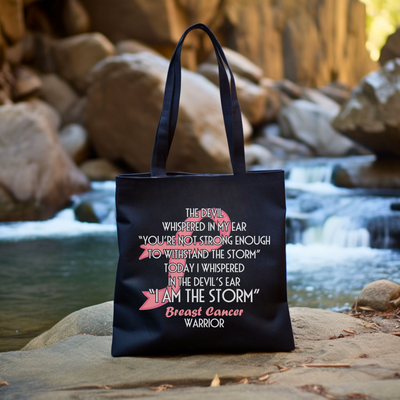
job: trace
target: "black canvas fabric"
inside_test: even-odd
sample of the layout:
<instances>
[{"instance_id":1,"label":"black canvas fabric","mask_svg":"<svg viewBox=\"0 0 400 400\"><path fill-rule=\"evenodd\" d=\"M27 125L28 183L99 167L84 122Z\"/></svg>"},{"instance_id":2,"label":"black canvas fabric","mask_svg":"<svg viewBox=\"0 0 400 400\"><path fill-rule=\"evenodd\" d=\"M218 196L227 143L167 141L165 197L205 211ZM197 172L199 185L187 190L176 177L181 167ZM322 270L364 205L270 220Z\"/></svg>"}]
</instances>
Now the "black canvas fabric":
<instances>
[{"instance_id":1,"label":"black canvas fabric","mask_svg":"<svg viewBox=\"0 0 400 400\"><path fill-rule=\"evenodd\" d=\"M229 353L287 351L295 349L287 302L286 286L284 173L280 170L246 172L245 165L242 121L233 75L221 47L212 32L203 24L195 24L185 31L172 56L167 77L163 108L157 131L149 173L119 175L116 179L116 197L119 258L115 289L112 356L170 355L221 352ZM219 67L221 101L233 171L232 175L191 174L180 172L166 173L166 164L178 117L181 80L180 54L184 38L192 29L202 29L210 36L216 53Z\"/></svg>"}]
</instances>

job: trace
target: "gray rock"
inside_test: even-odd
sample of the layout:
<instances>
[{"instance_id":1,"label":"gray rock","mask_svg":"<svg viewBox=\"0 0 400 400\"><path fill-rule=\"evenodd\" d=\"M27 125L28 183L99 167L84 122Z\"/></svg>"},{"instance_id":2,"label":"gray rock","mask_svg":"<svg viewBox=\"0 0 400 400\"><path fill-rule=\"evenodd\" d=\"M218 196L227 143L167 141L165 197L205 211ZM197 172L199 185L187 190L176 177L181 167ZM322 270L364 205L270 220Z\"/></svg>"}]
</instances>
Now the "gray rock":
<instances>
[{"instance_id":1,"label":"gray rock","mask_svg":"<svg viewBox=\"0 0 400 400\"><path fill-rule=\"evenodd\" d=\"M56 342L72 336L85 334L99 336L108 336L112 335L113 301L109 301L101 304L81 309L67 316L50 329L32 340L22 349L25 350L30 350L39 349L50 345Z\"/></svg>"},{"instance_id":2,"label":"gray rock","mask_svg":"<svg viewBox=\"0 0 400 400\"><path fill-rule=\"evenodd\" d=\"M400 307L400 285L390 281L384 279L376 281L370 283L365 286L360 293L355 304L356 308L362 307L366 307L376 311L386 311L394 309Z\"/></svg>"},{"instance_id":3,"label":"gray rock","mask_svg":"<svg viewBox=\"0 0 400 400\"><path fill-rule=\"evenodd\" d=\"M398 28L394 33L388 36L386 42L382 48L381 51L379 61L380 64L383 65L388 61L398 57L400 57L400 28Z\"/></svg>"},{"instance_id":4,"label":"gray rock","mask_svg":"<svg viewBox=\"0 0 400 400\"><path fill-rule=\"evenodd\" d=\"M336 110L328 110L323 106L304 100L294 100L291 104L281 110L280 119L285 122L290 130L289 138L295 139L305 144L318 156L342 156L347 155L355 151L355 146L353 142L336 131L331 127L330 123L336 114Z\"/></svg>"},{"instance_id":5,"label":"gray rock","mask_svg":"<svg viewBox=\"0 0 400 400\"><path fill-rule=\"evenodd\" d=\"M349 101L344 104L340 112L332 122L333 127L355 141L369 149L381 158L394 158L400 156L400 57L387 62L380 70L374 71L364 77L358 86L353 90Z\"/></svg>"},{"instance_id":6,"label":"gray rock","mask_svg":"<svg viewBox=\"0 0 400 400\"><path fill-rule=\"evenodd\" d=\"M255 353L232 355L202 355L167 357L138 357L112 358L110 354L111 336L76 335L57 342L50 346L30 351L17 351L0 354L0 378L10 384L0 388L1 394L7 399L91 399L156 397L170 399L260 399L319 400L317 389L333 395L339 394L345 398L356 398L354 392L360 398L394 399L400 389L400 381L396 378L399 368L400 338L364 327L364 322L346 315L318 309L292 308L291 313L297 349L288 353ZM304 368L303 363L320 364L350 364L351 368ZM210 388L210 384L216 373L220 378L222 386ZM290 368L280 373L277 364ZM328 338L341 335L345 336L334 341ZM269 378L261 382L258 378L267 374ZM352 334L345 333L344 329L356 332ZM237 384L246 379L249 384Z\"/></svg>"},{"instance_id":7,"label":"gray rock","mask_svg":"<svg viewBox=\"0 0 400 400\"><path fill-rule=\"evenodd\" d=\"M316 89L304 87L303 89L302 87L302 98L309 101L319 105L324 108L333 112L337 114L340 110L340 105L329 97L324 94L320 91Z\"/></svg>"},{"instance_id":8,"label":"gray rock","mask_svg":"<svg viewBox=\"0 0 400 400\"><path fill-rule=\"evenodd\" d=\"M313 155L313 154L309 147L295 140L285 138L280 136L280 128L278 124L270 124L265 127L262 131L262 135L256 139L256 143L260 144L264 146L272 152L274 156L282 158L289 158L287 159L309 157Z\"/></svg>"}]
</instances>

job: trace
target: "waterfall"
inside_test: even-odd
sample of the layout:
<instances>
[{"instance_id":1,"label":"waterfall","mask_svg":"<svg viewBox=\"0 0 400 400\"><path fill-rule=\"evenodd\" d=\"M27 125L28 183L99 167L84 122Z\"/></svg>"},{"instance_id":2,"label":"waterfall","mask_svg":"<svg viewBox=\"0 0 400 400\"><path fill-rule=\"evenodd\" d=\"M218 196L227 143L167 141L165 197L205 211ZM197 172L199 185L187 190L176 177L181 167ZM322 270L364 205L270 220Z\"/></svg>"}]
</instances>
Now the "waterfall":
<instances>
[{"instance_id":1,"label":"waterfall","mask_svg":"<svg viewBox=\"0 0 400 400\"><path fill-rule=\"evenodd\" d=\"M356 227L349 217L337 216L330 216L322 226L315 226L307 228L303 233L302 238L302 243L308 245L318 243L342 247L370 247L370 235L367 229L362 227Z\"/></svg>"},{"instance_id":2,"label":"waterfall","mask_svg":"<svg viewBox=\"0 0 400 400\"><path fill-rule=\"evenodd\" d=\"M326 183L330 183L332 175L333 169L332 165L312 165L310 166L293 166L290 171L288 180L291 182L302 183L304 184L309 183L314 183L319 182Z\"/></svg>"}]
</instances>

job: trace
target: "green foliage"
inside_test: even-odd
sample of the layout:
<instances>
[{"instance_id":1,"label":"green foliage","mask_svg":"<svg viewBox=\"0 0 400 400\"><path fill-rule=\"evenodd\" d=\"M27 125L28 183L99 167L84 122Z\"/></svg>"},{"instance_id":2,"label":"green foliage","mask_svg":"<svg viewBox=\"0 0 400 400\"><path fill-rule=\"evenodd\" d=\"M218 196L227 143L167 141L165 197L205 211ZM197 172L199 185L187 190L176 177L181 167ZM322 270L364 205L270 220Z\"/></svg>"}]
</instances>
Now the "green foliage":
<instances>
[{"instance_id":1,"label":"green foliage","mask_svg":"<svg viewBox=\"0 0 400 400\"><path fill-rule=\"evenodd\" d=\"M367 15L366 18L367 40L366 46L373 60L377 60L379 57L381 48L385 43L388 36L393 33L400 24L400 0L361 0L366 6L366 11Z\"/></svg>"}]
</instances>

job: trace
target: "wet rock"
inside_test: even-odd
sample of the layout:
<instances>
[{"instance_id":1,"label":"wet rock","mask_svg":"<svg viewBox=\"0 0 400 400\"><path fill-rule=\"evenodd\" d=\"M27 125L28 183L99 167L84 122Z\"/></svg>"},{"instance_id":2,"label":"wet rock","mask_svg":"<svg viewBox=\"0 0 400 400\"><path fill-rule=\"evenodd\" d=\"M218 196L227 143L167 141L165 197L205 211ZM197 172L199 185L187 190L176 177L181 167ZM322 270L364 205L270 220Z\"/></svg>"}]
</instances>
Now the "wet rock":
<instances>
[{"instance_id":1,"label":"wet rock","mask_svg":"<svg viewBox=\"0 0 400 400\"><path fill-rule=\"evenodd\" d=\"M50 218L69 202L72 194L79 193L89 189L89 183L86 178L76 167L64 150L58 138L56 129L57 121L51 117L51 108L37 101L28 103L22 103L0 107L0 221L35 220L41 220Z\"/></svg>"},{"instance_id":2,"label":"wet rock","mask_svg":"<svg viewBox=\"0 0 400 400\"><path fill-rule=\"evenodd\" d=\"M85 114L86 125L98 156L112 160L122 160L134 170L140 172L149 171L153 143L162 107L168 64L167 59L148 53L138 53L136 54L126 54L109 58L98 65L93 72L93 82L89 90ZM226 172L231 171L231 167L222 115L218 88L201 75L183 69L182 74L182 90L177 128L168 161L168 170L203 173ZM247 120L243 116L245 137L250 136L251 128Z\"/></svg>"},{"instance_id":3,"label":"wet rock","mask_svg":"<svg viewBox=\"0 0 400 400\"><path fill-rule=\"evenodd\" d=\"M76 124L69 124L65 125L59 133L60 140L64 148L67 152L70 157L74 160L76 164L80 164L88 158L90 154L89 140L87 131L83 126Z\"/></svg>"},{"instance_id":4,"label":"wet rock","mask_svg":"<svg viewBox=\"0 0 400 400\"><path fill-rule=\"evenodd\" d=\"M99 336L108 336L112 335L113 301L110 301L93 306L81 309L70 314L55 325L49 330L43 333L29 342L22 350L32 350L42 348L50 345L56 342L72 336L85 334Z\"/></svg>"},{"instance_id":5,"label":"wet rock","mask_svg":"<svg viewBox=\"0 0 400 400\"><path fill-rule=\"evenodd\" d=\"M355 308L363 307L367 307L373 310L378 311L386 311L394 309L400 307L400 285L396 283L384 279L376 281L370 283L365 286L360 293L355 304Z\"/></svg>"},{"instance_id":6,"label":"wet rock","mask_svg":"<svg viewBox=\"0 0 400 400\"><path fill-rule=\"evenodd\" d=\"M376 188L383 189L400 189L400 161L395 159L381 160L372 159L369 157L364 161L349 163L345 163L335 166L332 176L332 183L337 186L351 188L359 188L372 189Z\"/></svg>"},{"instance_id":7,"label":"wet rock","mask_svg":"<svg viewBox=\"0 0 400 400\"><path fill-rule=\"evenodd\" d=\"M264 74L262 69L241 54L235 51L225 47L222 48L224 52L232 71L237 74L244 78L248 79L255 83L259 83ZM206 62L212 64L217 65L217 61L216 57L215 52L212 52Z\"/></svg>"},{"instance_id":8,"label":"wet rock","mask_svg":"<svg viewBox=\"0 0 400 400\"><path fill-rule=\"evenodd\" d=\"M389 399L394 398L400 386L397 379L399 351L399 338L382 332L371 332L362 321L346 315L324 310L301 308L290 308L297 350L289 353L218 354L171 357L134 357L112 358L110 354L111 336L90 335L91 326L98 327L101 335L111 328L111 303L107 303L89 308L65 318L59 325L59 340L52 344L35 350L0 353L0 376L10 384L0 389L6 397L29 397L34 399L55 397L64 399L81 398L108 398L145 397L153 394L148 387L157 387L163 384L171 384L171 388L160 393L157 397L176 399L197 399L205 397L214 400L228 397L233 400L246 398L259 399L280 399L299 400L316 398L315 394L307 392L304 387L325 386L328 393L340 393L342 397L354 398L355 386L359 398L365 397ZM303 368L303 363L326 364L351 364L351 368ZM213 388L208 387L217 373L222 386ZM289 368L284 372L280 372L276 364ZM231 385L247 378L248 384ZM268 373L269 377L264 382L257 379ZM48 335L47 340L58 339L54 336ZM42 336L39 346L46 342ZM327 340L341 335L341 339ZM343 329L357 333L348 334ZM366 371L368 376L373 379L365 379ZM106 310L102 316L102 306Z\"/></svg>"},{"instance_id":9,"label":"wet rock","mask_svg":"<svg viewBox=\"0 0 400 400\"><path fill-rule=\"evenodd\" d=\"M116 176L125 172L119 167L115 165L111 162L105 159L92 159L86 161L79 166L81 170L90 180L95 181L100 181L115 180Z\"/></svg>"},{"instance_id":10,"label":"wet rock","mask_svg":"<svg viewBox=\"0 0 400 400\"><path fill-rule=\"evenodd\" d=\"M368 222L367 228L370 234L370 243L371 247L376 248L383 248L400 249L400 215L390 215L375 217L371 218Z\"/></svg>"},{"instance_id":11,"label":"wet rock","mask_svg":"<svg viewBox=\"0 0 400 400\"><path fill-rule=\"evenodd\" d=\"M33 70L28 67L24 66L19 66L14 69L14 73L15 79L13 86L13 99L18 100L22 99L26 97L31 96L37 93L41 88L41 81L38 76Z\"/></svg>"},{"instance_id":12,"label":"wet rock","mask_svg":"<svg viewBox=\"0 0 400 400\"><path fill-rule=\"evenodd\" d=\"M115 54L115 49L112 43L103 35L99 33L85 33L87 34L76 35L54 42L54 54L58 73L64 78L75 86L79 90L83 90L87 87L88 81L88 76L90 71L97 63L105 58Z\"/></svg>"},{"instance_id":13,"label":"wet rock","mask_svg":"<svg viewBox=\"0 0 400 400\"><path fill-rule=\"evenodd\" d=\"M90 31L90 19L85 9L79 0L66 0L63 4L62 14L64 31L68 36L81 34Z\"/></svg>"},{"instance_id":14,"label":"wet rock","mask_svg":"<svg viewBox=\"0 0 400 400\"><path fill-rule=\"evenodd\" d=\"M10 42L14 43L20 40L23 36L25 32L24 13L24 8L23 0L2 0L0 3L0 24L2 28L4 34Z\"/></svg>"},{"instance_id":15,"label":"wet rock","mask_svg":"<svg viewBox=\"0 0 400 400\"><path fill-rule=\"evenodd\" d=\"M252 125L256 125L264 119L267 106L267 102L268 94L267 90L247 79L237 75L235 81L239 103L242 111ZM213 64L203 63L198 67L197 72L204 76L217 86L219 86L219 81L218 66Z\"/></svg>"},{"instance_id":16,"label":"wet rock","mask_svg":"<svg viewBox=\"0 0 400 400\"><path fill-rule=\"evenodd\" d=\"M245 145L245 155L246 167L248 168L253 165L265 165L269 163L274 160L274 157L270 150L263 146L259 144L253 143L255 144Z\"/></svg>"},{"instance_id":17,"label":"wet rock","mask_svg":"<svg viewBox=\"0 0 400 400\"><path fill-rule=\"evenodd\" d=\"M382 48L381 51L379 60L379 64L384 65L387 61L400 57L400 28L398 28L394 33L388 36L386 42Z\"/></svg>"},{"instance_id":18,"label":"wet rock","mask_svg":"<svg viewBox=\"0 0 400 400\"><path fill-rule=\"evenodd\" d=\"M285 107L281 110L280 118L286 123L289 130L289 138L298 140L306 145L318 156L342 156L350 154L355 151L355 147L352 141L338 133L331 127L330 122L335 117L336 112L325 108L317 104L304 100L294 100L289 106Z\"/></svg>"},{"instance_id":19,"label":"wet rock","mask_svg":"<svg viewBox=\"0 0 400 400\"><path fill-rule=\"evenodd\" d=\"M60 113L63 118L66 114L70 109L78 100L78 96L69 84L69 83L57 75L55 74L44 74L40 76L41 82L41 91L40 95L44 100L55 108Z\"/></svg>"},{"instance_id":20,"label":"wet rock","mask_svg":"<svg viewBox=\"0 0 400 400\"><path fill-rule=\"evenodd\" d=\"M355 141L368 148L380 158L384 158L399 157L400 151L400 57L386 63L380 70L372 72L366 76L356 88L352 92L350 100L342 107L341 111L332 123L333 127Z\"/></svg>"},{"instance_id":21,"label":"wet rock","mask_svg":"<svg viewBox=\"0 0 400 400\"><path fill-rule=\"evenodd\" d=\"M110 224L115 225L116 216L115 215L115 196L113 196L113 192L93 190L92 191L84 194L74 199L73 209L74 209L75 218L81 222L93 223Z\"/></svg>"}]
</instances>

